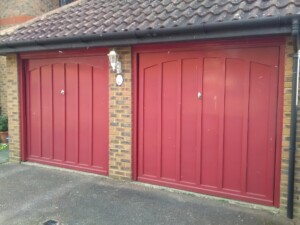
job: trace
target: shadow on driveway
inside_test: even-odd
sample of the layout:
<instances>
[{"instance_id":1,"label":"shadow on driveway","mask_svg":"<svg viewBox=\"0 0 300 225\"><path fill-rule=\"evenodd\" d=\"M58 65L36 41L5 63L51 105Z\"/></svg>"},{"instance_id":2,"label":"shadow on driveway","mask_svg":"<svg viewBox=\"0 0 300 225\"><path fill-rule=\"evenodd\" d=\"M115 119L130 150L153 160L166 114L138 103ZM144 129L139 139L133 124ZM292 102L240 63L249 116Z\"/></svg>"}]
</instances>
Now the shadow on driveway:
<instances>
[{"instance_id":1,"label":"shadow on driveway","mask_svg":"<svg viewBox=\"0 0 300 225\"><path fill-rule=\"evenodd\" d=\"M116 181L97 176L26 165L1 164L0 169L0 224L19 225L38 225L50 219L60 221L60 225L136 225L141 224L148 225L191 225L195 224L206 225L236 225L240 224L251 225L272 225L295 224L295 223L281 216L260 210L256 210L234 205L221 201L192 196L181 193L175 193L134 184L134 183Z\"/></svg>"}]
</instances>

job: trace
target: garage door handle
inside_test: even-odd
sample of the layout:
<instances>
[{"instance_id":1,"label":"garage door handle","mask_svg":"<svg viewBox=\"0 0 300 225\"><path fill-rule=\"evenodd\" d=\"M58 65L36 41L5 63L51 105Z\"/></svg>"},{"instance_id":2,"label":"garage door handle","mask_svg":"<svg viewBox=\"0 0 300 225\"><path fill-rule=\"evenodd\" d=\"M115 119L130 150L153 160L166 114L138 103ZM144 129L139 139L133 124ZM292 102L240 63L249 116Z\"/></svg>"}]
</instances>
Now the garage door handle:
<instances>
[{"instance_id":1,"label":"garage door handle","mask_svg":"<svg viewBox=\"0 0 300 225\"><path fill-rule=\"evenodd\" d=\"M65 91L63 90L61 90L60 93L63 97L65 95Z\"/></svg>"},{"instance_id":2,"label":"garage door handle","mask_svg":"<svg viewBox=\"0 0 300 225\"><path fill-rule=\"evenodd\" d=\"M198 92L197 96L200 101L202 98L202 93L200 92Z\"/></svg>"}]
</instances>

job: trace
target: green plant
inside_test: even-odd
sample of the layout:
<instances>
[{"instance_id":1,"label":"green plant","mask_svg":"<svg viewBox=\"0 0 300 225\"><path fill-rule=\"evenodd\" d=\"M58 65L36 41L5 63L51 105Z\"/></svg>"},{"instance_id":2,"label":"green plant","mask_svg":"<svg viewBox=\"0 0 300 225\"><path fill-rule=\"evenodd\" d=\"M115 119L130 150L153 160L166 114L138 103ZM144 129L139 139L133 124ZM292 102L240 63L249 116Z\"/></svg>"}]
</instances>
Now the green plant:
<instances>
[{"instance_id":1,"label":"green plant","mask_svg":"<svg viewBox=\"0 0 300 225\"><path fill-rule=\"evenodd\" d=\"M0 132L4 132L8 131L8 117L7 115L3 115L1 116L0 117Z\"/></svg>"},{"instance_id":2,"label":"green plant","mask_svg":"<svg viewBox=\"0 0 300 225\"><path fill-rule=\"evenodd\" d=\"M8 144L0 144L0 151L3 151L8 150L9 147Z\"/></svg>"}]
</instances>

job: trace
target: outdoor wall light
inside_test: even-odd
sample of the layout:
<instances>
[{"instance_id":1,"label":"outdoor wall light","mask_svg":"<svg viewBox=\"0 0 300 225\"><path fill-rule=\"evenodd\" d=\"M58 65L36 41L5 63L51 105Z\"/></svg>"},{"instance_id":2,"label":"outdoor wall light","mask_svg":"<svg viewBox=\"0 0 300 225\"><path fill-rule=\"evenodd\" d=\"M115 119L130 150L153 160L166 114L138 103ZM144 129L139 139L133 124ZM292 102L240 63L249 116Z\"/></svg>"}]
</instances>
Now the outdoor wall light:
<instances>
[{"instance_id":1,"label":"outdoor wall light","mask_svg":"<svg viewBox=\"0 0 300 225\"><path fill-rule=\"evenodd\" d=\"M110 64L113 71L117 73L117 74L121 74L122 72L121 62L119 60L119 56L114 49L110 51L108 55Z\"/></svg>"},{"instance_id":2,"label":"outdoor wall light","mask_svg":"<svg viewBox=\"0 0 300 225\"><path fill-rule=\"evenodd\" d=\"M119 60L119 56L114 49L109 52L108 56L110 64L111 67L114 72L116 72L116 82L117 86L121 86L123 84L124 78L123 80L122 69L121 62Z\"/></svg>"}]
</instances>

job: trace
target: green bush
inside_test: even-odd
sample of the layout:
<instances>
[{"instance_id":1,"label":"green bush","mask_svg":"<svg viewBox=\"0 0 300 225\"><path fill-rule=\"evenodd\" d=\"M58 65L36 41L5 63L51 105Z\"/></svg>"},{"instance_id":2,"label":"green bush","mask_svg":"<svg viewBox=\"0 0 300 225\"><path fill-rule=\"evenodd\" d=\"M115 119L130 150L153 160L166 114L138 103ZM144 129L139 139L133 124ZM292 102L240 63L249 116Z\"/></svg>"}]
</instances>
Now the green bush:
<instances>
[{"instance_id":1,"label":"green bush","mask_svg":"<svg viewBox=\"0 0 300 225\"><path fill-rule=\"evenodd\" d=\"M8 144L0 144L0 151L3 151L8 150L9 147Z\"/></svg>"},{"instance_id":2,"label":"green bush","mask_svg":"<svg viewBox=\"0 0 300 225\"><path fill-rule=\"evenodd\" d=\"M3 115L1 116L0 117L0 132L4 132L8 131L8 117L7 115Z\"/></svg>"}]
</instances>

